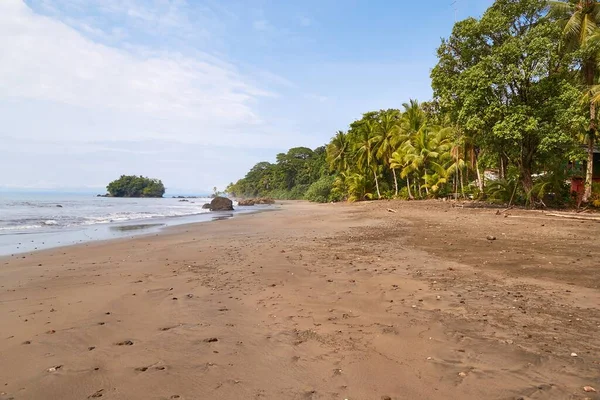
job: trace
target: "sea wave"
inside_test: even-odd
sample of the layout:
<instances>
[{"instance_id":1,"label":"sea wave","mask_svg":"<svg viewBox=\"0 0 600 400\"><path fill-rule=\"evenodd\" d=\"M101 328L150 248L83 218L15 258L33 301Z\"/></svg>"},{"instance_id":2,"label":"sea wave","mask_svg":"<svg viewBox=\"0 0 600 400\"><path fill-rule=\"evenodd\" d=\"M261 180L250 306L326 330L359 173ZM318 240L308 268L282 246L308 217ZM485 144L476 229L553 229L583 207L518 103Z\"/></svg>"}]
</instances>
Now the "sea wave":
<instances>
[{"instance_id":1,"label":"sea wave","mask_svg":"<svg viewBox=\"0 0 600 400\"><path fill-rule=\"evenodd\" d=\"M208 213L210 211L202 208L204 200L200 199L196 202L182 202L165 199L154 201L115 201L105 204L94 199L80 200L63 199L59 202L46 202L53 205L51 210L45 205L30 201L10 202L3 203L0 199L0 231L4 234L16 234L20 231L30 233L37 231L52 231L112 223L119 224L127 223L131 221L191 216ZM56 207L56 204L72 204L69 208Z\"/></svg>"},{"instance_id":2,"label":"sea wave","mask_svg":"<svg viewBox=\"0 0 600 400\"><path fill-rule=\"evenodd\" d=\"M41 225L19 225L17 226L8 226L0 227L0 231L4 231L23 230L38 229L44 227Z\"/></svg>"},{"instance_id":3,"label":"sea wave","mask_svg":"<svg viewBox=\"0 0 600 400\"><path fill-rule=\"evenodd\" d=\"M104 216L92 217L86 217L84 221L70 224L69 226L102 224L140 220L155 218L167 218L174 217L191 216L203 214L209 212L209 210L196 210L184 212L178 211L171 210L163 212L157 212L153 213L149 212L135 213L115 213Z\"/></svg>"}]
</instances>

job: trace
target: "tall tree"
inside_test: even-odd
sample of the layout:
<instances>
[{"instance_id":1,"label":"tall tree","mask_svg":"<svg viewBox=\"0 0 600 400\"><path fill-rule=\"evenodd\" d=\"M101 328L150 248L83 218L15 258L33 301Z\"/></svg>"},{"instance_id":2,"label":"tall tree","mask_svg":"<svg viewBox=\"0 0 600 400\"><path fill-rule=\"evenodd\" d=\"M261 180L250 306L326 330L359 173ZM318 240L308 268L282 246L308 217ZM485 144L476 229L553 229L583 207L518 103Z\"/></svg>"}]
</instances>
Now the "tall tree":
<instances>
[{"instance_id":1,"label":"tall tree","mask_svg":"<svg viewBox=\"0 0 600 400\"><path fill-rule=\"evenodd\" d=\"M377 156L388 169L391 169L393 175L395 195L398 195L398 182L395 169L390 168L390 159L394 151L400 143L401 139L400 128L400 121L401 115L399 111L400 110L390 109L381 112L376 123L376 127L377 137L376 141L377 151Z\"/></svg>"},{"instance_id":2,"label":"tall tree","mask_svg":"<svg viewBox=\"0 0 600 400\"><path fill-rule=\"evenodd\" d=\"M586 136L587 146L587 161L585 183L585 188L582 200L586 202L591 198L593 172L594 150L597 133L597 106L598 98L594 96L593 89L597 82L599 69L598 68L599 55L598 42L600 19L600 3L596 0L567 0L563 1L549 1L551 15L557 16L562 28L563 42L567 51L575 52L575 57L579 65L579 71L585 94L584 97L588 99L589 107L589 128Z\"/></svg>"},{"instance_id":3,"label":"tall tree","mask_svg":"<svg viewBox=\"0 0 600 400\"><path fill-rule=\"evenodd\" d=\"M327 161L331 171L343 172L348 169L348 160L350 153L350 146L347 134L342 131L338 131L327 146L326 148L327 154Z\"/></svg>"},{"instance_id":4,"label":"tall tree","mask_svg":"<svg viewBox=\"0 0 600 400\"><path fill-rule=\"evenodd\" d=\"M481 20L468 19L457 24L450 39L443 41L438 51L439 62L432 72L434 93L463 131L468 133L480 149L485 149L491 159L499 160L499 155L503 155L519 169L521 186L527 194L533 189L533 173L550 153L564 150L574 142L571 133L560 124L570 119L563 113L572 111L574 87L558 52L560 32L552 22L545 18L544 3L537 0L497 0L484 14Z\"/></svg>"},{"instance_id":5,"label":"tall tree","mask_svg":"<svg viewBox=\"0 0 600 400\"><path fill-rule=\"evenodd\" d=\"M377 135L375 122L367 120L358 125L357 140L355 150L357 167L369 173L372 173L374 177L378 198L381 198L378 177L378 164L376 154Z\"/></svg>"}]
</instances>

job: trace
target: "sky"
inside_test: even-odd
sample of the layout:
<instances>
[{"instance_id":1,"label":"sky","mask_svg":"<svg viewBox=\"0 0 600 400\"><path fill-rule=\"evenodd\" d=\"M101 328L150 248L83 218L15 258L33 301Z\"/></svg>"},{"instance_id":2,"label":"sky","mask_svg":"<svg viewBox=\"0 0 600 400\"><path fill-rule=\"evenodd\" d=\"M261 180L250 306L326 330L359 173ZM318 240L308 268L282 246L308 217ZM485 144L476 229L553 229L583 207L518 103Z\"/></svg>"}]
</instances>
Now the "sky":
<instances>
[{"instance_id":1,"label":"sky","mask_svg":"<svg viewBox=\"0 0 600 400\"><path fill-rule=\"evenodd\" d=\"M479 17L493 0L451 0L422 2L383 0L0 0L0 189L85 190L103 192L107 183L125 173L161 178L170 193L200 193L224 188L227 184L240 178L258 161L274 161L276 154L295 146L318 147L367 111L399 107L411 97L424 101L431 98L429 71L436 63L436 50L442 38L450 34L455 18Z\"/></svg>"}]
</instances>

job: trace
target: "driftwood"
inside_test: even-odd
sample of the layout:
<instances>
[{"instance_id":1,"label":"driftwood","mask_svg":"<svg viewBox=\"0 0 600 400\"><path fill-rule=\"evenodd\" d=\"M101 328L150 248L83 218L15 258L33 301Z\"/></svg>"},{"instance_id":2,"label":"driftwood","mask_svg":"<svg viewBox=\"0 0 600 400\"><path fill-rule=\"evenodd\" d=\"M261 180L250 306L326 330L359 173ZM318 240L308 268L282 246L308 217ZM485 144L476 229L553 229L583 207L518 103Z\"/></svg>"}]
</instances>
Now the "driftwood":
<instances>
[{"instance_id":1,"label":"driftwood","mask_svg":"<svg viewBox=\"0 0 600 400\"><path fill-rule=\"evenodd\" d=\"M507 208L501 211L500 212L501 215L503 213L514 208L514 205L512 205Z\"/></svg>"},{"instance_id":2,"label":"driftwood","mask_svg":"<svg viewBox=\"0 0 600 400\"><path fill-rule=\"evenodd\" d=\"M600 222L600 217L589 217L574 215L569 215L553 213L547 213L544 215L549 216L558 217L563 218L581 220L593 221Z\"/></svg>"},{"instance_id":3,"label":"driftwood","mask_svg":"<svg viewBox=\"0 0 600 400\"><path fill-rule=\"evenodd\" d=\"M397 211L393 209L389 208L388 207L387 211L393 213L397 213Z\"/></svg>"}]
</instances>

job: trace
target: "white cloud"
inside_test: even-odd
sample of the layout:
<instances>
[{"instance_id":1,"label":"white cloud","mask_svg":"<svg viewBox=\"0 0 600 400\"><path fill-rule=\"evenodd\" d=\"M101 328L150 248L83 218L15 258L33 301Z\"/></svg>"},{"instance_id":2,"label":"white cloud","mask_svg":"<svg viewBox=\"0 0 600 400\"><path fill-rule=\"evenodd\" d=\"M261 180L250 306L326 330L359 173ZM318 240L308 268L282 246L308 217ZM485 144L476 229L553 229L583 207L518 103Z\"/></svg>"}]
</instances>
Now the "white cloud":
<instances>
[{"instance_id":1,"label":"white cloud","mask_svg":"<svg viewBox=\"0 0 600 400\"><path fill-rule=\"evenodd\" d=\"M47 187L97 185L123 173L151 175L164 179L170 186L193 189L223 185L240 176L254 163L276 152L260 150L271 147L286 148L296 136L265 123L258 111L261 103L276 98L277 94L260 87L257 82L266 82L280 87L293 85L285 78L249 67L253 76L246 76L233 64L222 58L195 50L186 53L124 43L117 47L102 44L108 35L126 35L132 25L96 24L96 20L85 19L93 13L81 10L94 1L104 6L104 13L116 13L141 21L153 21L176 32L178 23L187 24L179 12L186 6L182 1L155 0L152 7L143 8L143 1L40 0L38 9L48 15L37 14L21 0L0 0L0 118L3 122L0 126L0 170L12 170L11 174L2 178L1 185ZM157 6L168 3L173 10L170 17ZM220 162L223 166L217 170L213 167Z\"/></svg>"},{"instance_id":2,"label":"white cloud","mask_svg":"<svg viewBox=\"0 0 600 400\"><path fill-rule=\"evenodd\" d=\"M81 35L71 27L47 17L36 15L18 0L7 0L0 5L0 77L0 95L4 98L25 99L54 102L94 110L108 110L155 118L173 118L180 122L184 120L200 125L205 124L214 129L218 127L229 128L243 124L258 124L261 118L252 110L252 104L260 97L274 94L248 84L233 66L208 55L199 54L194 59L177 53L132 52L95 43Z\"/></svg>"}]
</instances>

